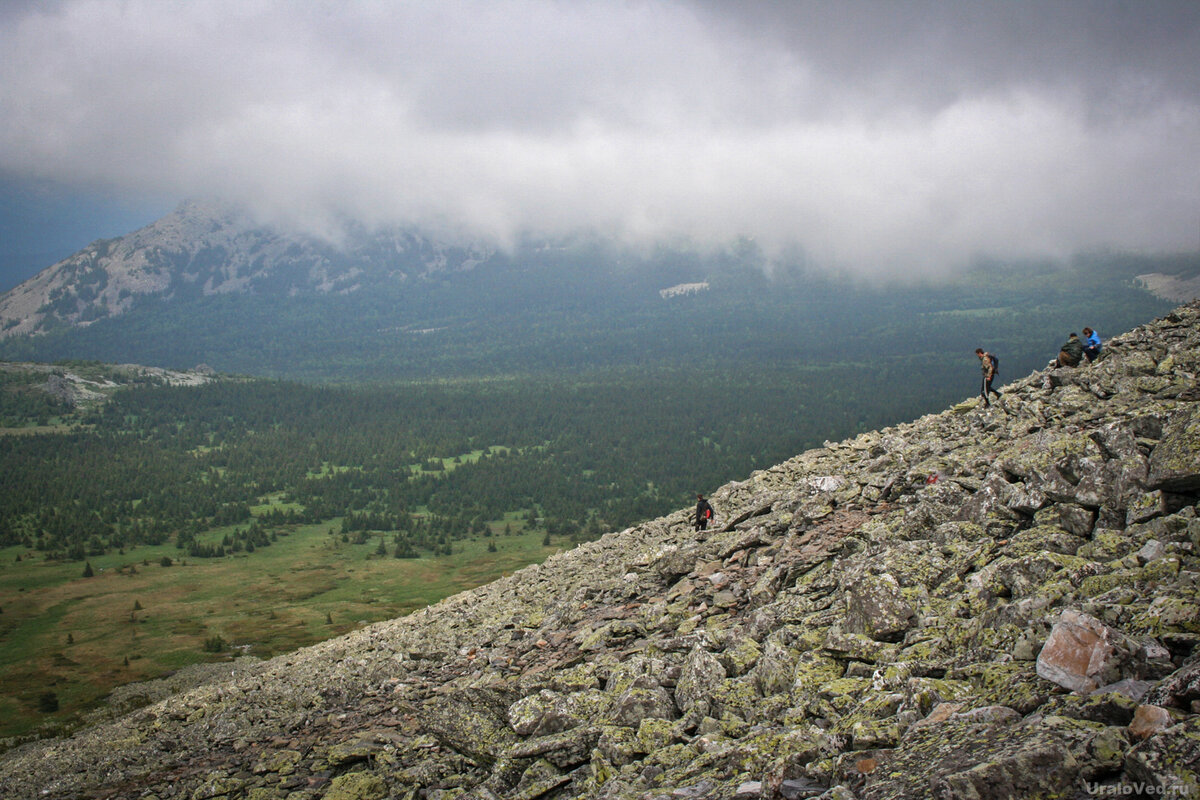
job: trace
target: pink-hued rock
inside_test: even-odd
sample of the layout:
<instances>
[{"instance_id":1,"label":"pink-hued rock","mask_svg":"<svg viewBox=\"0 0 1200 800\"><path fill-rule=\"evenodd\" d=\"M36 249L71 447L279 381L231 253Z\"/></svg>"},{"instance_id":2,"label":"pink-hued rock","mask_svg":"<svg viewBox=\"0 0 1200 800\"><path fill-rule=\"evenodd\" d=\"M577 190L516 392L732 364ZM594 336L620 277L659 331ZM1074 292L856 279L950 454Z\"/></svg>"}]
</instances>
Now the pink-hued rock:
<instances>
[{"instance_id":1,"label":"pink-hued rock","mask_svg":"<svg viewBox=\"0 0 1200 800\"><path fill-rule=\"evenodd\" d=\"M1076 611L1068 610L1062 613L1046 641L1037 659L1037 676L1079 693L1089 693L1098 687L1121 679L1120 667L1127 654L1126 637L1094 618Z\"/></svg>"},{"instance_id":2,"label":"pink-hued rock","mask_svg":"<svg viewBox=\"0 0 1200 800\"><path fill-rule=\"evenodd\" d=\"M1130 735L1139 740L1144 740L1172 725L1172 720L1168 711L1162 707L1150 705L1139 705L1128 728Z\"/></svg>"}]
</instances>

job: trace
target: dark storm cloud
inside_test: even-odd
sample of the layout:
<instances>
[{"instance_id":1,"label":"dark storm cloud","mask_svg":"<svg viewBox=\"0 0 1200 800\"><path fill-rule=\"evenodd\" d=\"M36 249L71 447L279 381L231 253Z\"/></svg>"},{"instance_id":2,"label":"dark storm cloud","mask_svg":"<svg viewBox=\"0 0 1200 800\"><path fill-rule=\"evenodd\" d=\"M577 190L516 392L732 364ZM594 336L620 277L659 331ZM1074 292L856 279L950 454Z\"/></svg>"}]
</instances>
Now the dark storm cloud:
<instances>
[{"instance_id":1,"label":"dark storm cloud","mask_svg":"<svg viewBox=\"0 0 1200 800\"><path fill-rule=\"evenodd\" d=\"M587 226L635 241L680 234L714 242L745 234L770 247L798 244L819 261L866 272L942 269L980 255L1059 255L1095 246L1161 249L1195 248L1200 233L1200 7L1192 3L958 3L488 2L360 3L109 0L65 0L53 5L17 4L0 15L0 170L153 194L218 195L251 203L262 215L331 230L344 214L372 222L434 224L505 240L521 230L559 232Z\"/></svg>"}]
</instances>

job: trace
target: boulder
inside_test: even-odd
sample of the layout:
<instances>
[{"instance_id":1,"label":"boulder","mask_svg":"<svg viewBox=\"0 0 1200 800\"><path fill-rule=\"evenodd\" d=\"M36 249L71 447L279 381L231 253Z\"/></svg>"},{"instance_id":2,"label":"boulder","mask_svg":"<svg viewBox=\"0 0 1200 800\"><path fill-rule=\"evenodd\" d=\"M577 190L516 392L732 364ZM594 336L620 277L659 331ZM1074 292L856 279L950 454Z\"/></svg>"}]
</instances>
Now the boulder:
<instances>
[{"instance_id":1,"label":"boulder","mask_svg":"<svg viewBox=\"0 0 1200 800\"><path fill-rule=\"evenodd\" d=\"M1164 428L1161 440L1154 449L1149 462L1148 488L1161 489L1173 492L1195 492L1200 490L1200 410L1193 404L1186 404L1184 408L1172 414Z\"/></svg>"},{"instance_id":2,"label":"boulder","mask_svg":"<svg viewBox=\"0 0 1200 800\"><path fill-rule=\"evenodd\" d=\"M1095 523L1096 517L1096 512L1075 504L1057 503L1047 508L1043 508L1034 515L1034 522L1038 525L1054 526L1077 536L1087 536L1091 531Z\"/></svg>"},{"instance_id":3,"label":"boulder","mask_svg":"<svg viewBox=\"0 0 1200 800\"><path fill-rule=\"evenodd\" d=\"M589 690L565 694L549 690L544 690L515 702L507 711L507 717L510 725L516 733L522 736L543 736L575 728L593 720L605 710L607 703L607 696L598 690Z\"/></svg>"},{"instance_id":4,"label":"boulder","mask_svg":"<svg viewBox=\"0 0 1200 800\"><path fill-rule=\"evenodd\" d=\"M905 633L915 625L916 613L905 599L896 580L892 575L886 573L878 575L867 575L847 586L846 615L846 627L851 632L864 634L875 641L892 642L901 640Z\"/></svg>"},{"instance_id":5,"label":"boulder","mask_svg":"<svg viewBox=\"0 0 1200 800\"><path fill-rule=\"evenodd\" d=\"M514 759L543 758L561 769L569 769L587 762L601 735L602 729L596 726L583 726L550 735L528 739L508 750L505 754L505 758Z\"/></svg>"},{"instance_id":6,"label":"boulder","mask_svg":"<svg viewBox=\"0 0 1200 800\"><path fill-rule=\"evenodd\" d=\"M727 676L726 669L716 656L699 647L695 647L689 653L684 663L675 691L675 701L681 711L685 713L704 705L703 711L707 714L708 706L716 689Z\"/></svg>"},{"instance_id":7,"label":"boulder","mask_svg":"<svg viewBox=\"0 0 1200 800\"><path fill-rule=\"evenodd\" d=\"M1124 674L1132 664L1139 648L1136 643L1093 617L1071 610L1063 611L1037 658L1037 676L1076 692L1089 693L1102 686L1132 675Z\"/></svg>"},{"instance_id":8,"label":"boulder","mask_svg":"<svg viewBox=\"0 0 1200 800\"><path fill-rule=\"evenodd\" d=\"M858 796L863 800L908 800L919 797L972 798L976 800L1006 800L1017 797L1071 797L1079 779L1080 764L1066 743L1050 732L1002 720L996 722L952 716L944 721L912 727L897 748L878 757L879 766L866 776Z\"/></svg>"},{"instance_id":9,"label":"boulder","mask_svg":"<svg viewBox=\"0 0 1200 800\"><path fill-rule=\"evenodd\" d=\"M1200 658L1194 658L1191 662L1166 677L1153 686L1145 695L1144 702L1153 705L1180 708L1186 710L1190 708L1192 703L1200 699Z\"/></svg>"},{"instance_id":10,"label":"boulder","mask_svg":"<svg viewBox=\"0 0 1200 800\"><path fill-rule=\"evenodd\" d=\"M1164 708L1152 705L1139 705L1128 727L1130 735L1137 740L1144 740L1170 727L1172 720L1169 712Z\"/></svg>"},{"instance_id":11,"label":"boulder","mask_svg":"<svg viewBox=\"0 0 1200 800\"><path fill-rule=\"evenodd\" d=\"M424 727L441 743L480 765L492 764L516 739L508 724L507 714L509 703L505 694L489 689L463 689L432 698L424 707L422 717Z\"/></svg>"},{"instance_id":12,"label":"boulder","mask_svg":"<svg viewBox=\"0 0 1200 800\"><path fill-rule=\"evenodd\" d=\"M1143 795L1186 798L1200 796L1200 717L1193 716L1149 738L1132 749L1125 758L1124 766L1126 774L1131 781L1143 786Z\"/></svg>"},{"instance_id":13,"label":"boulder","mask_svg":"<svg viewBox=\"0 0 1200 800\"><path fill-rule=\"evenodd\" d=\"M621 726L637 728L643 720L648 718L663 719L674 719L676 715L676 706L671 696L664 688L651 678L641 677L622 693L613 706L611 716L614 723Z\"/></svg>"},{"instance_id":14,"label":"boulder","mask_svg":"<svg viewBox=\"0 0 1200 800\"><path fill-rule=\"evenodd\" d=\"M1163 515L1168 512L1167 496L1160 489L1149 492L1143 493L1130 500L1127 506L1126 517L1126 525L1135 525Z\"/></svg>"}]
</instances>

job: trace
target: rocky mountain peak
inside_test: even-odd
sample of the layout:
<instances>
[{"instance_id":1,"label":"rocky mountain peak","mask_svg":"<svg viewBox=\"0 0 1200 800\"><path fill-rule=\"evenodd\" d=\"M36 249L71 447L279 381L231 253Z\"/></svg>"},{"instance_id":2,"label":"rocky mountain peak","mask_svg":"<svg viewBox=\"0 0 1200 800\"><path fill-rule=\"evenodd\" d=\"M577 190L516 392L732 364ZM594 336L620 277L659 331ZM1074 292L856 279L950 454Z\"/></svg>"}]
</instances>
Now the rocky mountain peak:
<instances>
[{"instance_id":1,"label":"rocky mountain peak","mask_svg":"<svg viewBox=\"0 0 1200 800\"><path fill-rule=\"evenodd\" d=\"M190 201L182 203L174 212L141 229L115 239L97 241L0 296L0 338L43 333L63 326L84 327L98 320L122 315L147 298L173 299L218 294L348 294L372 287L396 284L448 270L470 269L490 257L493 251L481 245L463 245L432 241L415 232L400 230L368 230L350 225L333 240L260 224L241 208L216 201Z\"/></svg>"},{"instance_id":2,"label":"rocky mountain peak","mask_svg":"<svg viewBox=\"0 0 1200 800\"><path fill-rule=\"evenodd\" d=\"M1107 343L1101 360L1076 368L1048 369L1000 386L1004 397L986 409L976 399L914 421L815 449L711 493L717 523L704 533L693 529L690 508L608 536L411 615L264 662L241 659L193 688L142 685L121 691L107 717L66 739L29 744L0 757L0 794L6 797L303 798L821 798L1200 796L1200 386L1200 304L1191 304Z\"/></svg>"}]
</instances>

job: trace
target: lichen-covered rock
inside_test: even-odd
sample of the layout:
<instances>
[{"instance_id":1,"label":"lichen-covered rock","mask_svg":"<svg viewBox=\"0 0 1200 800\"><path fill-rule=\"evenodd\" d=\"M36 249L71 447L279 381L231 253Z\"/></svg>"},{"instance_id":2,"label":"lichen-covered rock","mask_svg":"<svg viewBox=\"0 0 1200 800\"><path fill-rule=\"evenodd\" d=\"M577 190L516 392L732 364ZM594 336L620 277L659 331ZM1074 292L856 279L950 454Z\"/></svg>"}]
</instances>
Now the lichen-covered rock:
<instances>
[{"instance_id":1,"label":"lichen-covered rock","mask_svg":"<svg viewBox=\"0 0 1200 800\"><path fill-rule=\"evenodd\" d=\"M846 628L850 631L864 634L877 641L898 641L914 625L916 614L901 592L898 582L892 575L886 573L878 575L866 575L847 586L846 615Z\"/></svg>"},{"instance_id":2,"label":"lichen-covered rock","mask_svg":"<svg viewBox=\"0 0 1200 800\"><path fill-rule=\"evenodd\" d=\"M370 772L354 772L334 778L324 796L325 800L382 800L387 797L388 791L385 782L378 776Z\"/></svg>"},{"instance_id":3,"label":"lichen-covered rock","mask_svg":"<svg viewBox=\"0 0 1200 800\"><path fill-rule=\"evenodd\" d=\"M508 708L507 715L509 724L519 736L542 736L571 729L595 720L606 711L609 704L608 696L598 690L593 689L564 694L548 690L523 698Z\"/></svg>"},{"instance_id":4,"label":"lichen-covered rock","mask_svg":"<svg viewBox=\"0 0 1200 800\"><path fill-rule=\"evenodd\" d=\"M1191 662L1185 665L1153 686L1145 695L1145 702L1151 705L1189 709L1192 703L1200 699L1200 658L1194 658Z\"/></svg>"},{"instance_id":5,"label":"lichen-covered rock","mask_svg":"<svg viewBox=\"0 0 1200 800\"><path fill-rule=\"evenodd\" d=\"M507 723L508 699L500 693L484 689L464 689L447 695L431 698L422 711L422 720L425 728L446 746L481 764L491 763L516 740Z\"/></svg>"},{"instance_id":6,"label":"lichen-covered rock","mask_svg":"<svg viewBox=\"0 0 1200 800\"><path fill-rule=\"evenodd\" d=\"M1131 781L1150 789L1147 794L1176 797L1194 797L1200 793L1200 717L1194 716L1187 720L1151 737L1131 750L1124 762L1125 771Z\"/></svg>"},{"instance_id":7,"label":"lichen-covered rock","mask_svg":"<svg viewBox=\"0 0 1200 800\"><path fill-rule=\"evenodd\" d=\"M638 679L620 695L614 704L611 713L612 720L618 725L635 728L646 718L664 719L674 719L677 715L675 703L668 691L651 678L643 677Z\"/></svg>"},{"instance_id":8,"label":"lichen-covered rock","mask_svg":"<svg viewBox=\"0 0 1200 800\"><path fill-rule=\"evenodd\" d=\"M726 671L720 660L703 648L695 647L688 654L675 690L675 700L680 710L686 713L700 708L701 713L707 713L711 705L713 695L717 687L726 677Z\"/></svg>"},{"instance_id":9,"label":"lichen-covered rock","mask_svg":"<svg viewBox=\"0 0 1200 800\"><path fill-rule=\"evenodd\" d=\"M1149 462L1150 469L1147 483L1150 488L1179 492L1194 492L1200 489L1200 409L1191 403L1183 405L1177 412L1173 413L1163 430L1162 439L1155 447Z\"/></svg>"},{"instance_id":10,"label":"lichen-covered rock","mask_svg":"<svg viewBox=\"0 0 1200 800\"><path fill-rule=\"evenodd\" d=\"M1080 766L1067 744L1052 733L1036 726L953 718L944 722L912 729L903 739L900 746L879 759L879 766L863 777L863 787L857 794L863 800L904 800L915 797L944 797L979 798L983 800L1019 797L1044 798L1068 796L1079 780Z\"/></svg>"}]
</instances>

